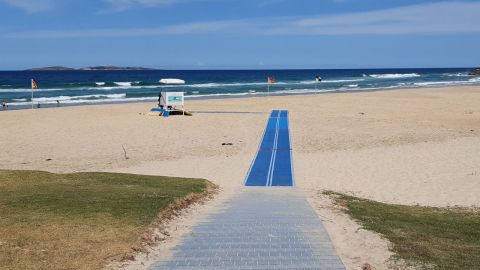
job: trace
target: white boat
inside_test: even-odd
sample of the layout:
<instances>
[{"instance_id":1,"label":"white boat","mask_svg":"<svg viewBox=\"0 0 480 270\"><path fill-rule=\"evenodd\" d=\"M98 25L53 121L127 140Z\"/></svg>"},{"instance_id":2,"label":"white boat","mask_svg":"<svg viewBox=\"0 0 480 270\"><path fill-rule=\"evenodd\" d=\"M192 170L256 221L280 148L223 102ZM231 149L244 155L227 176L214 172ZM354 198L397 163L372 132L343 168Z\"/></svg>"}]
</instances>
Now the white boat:
<instances>
[{"instance_id":1,"label":"white boat","mask_svg":"<svg viewBox=\"0 0 480 270\"><path fill-rule=\"evenodd\" d=\"M185 81L181 79L167 78L159 80L159 83L166 84L185 84Z\"/></svg>"}]
</instances>

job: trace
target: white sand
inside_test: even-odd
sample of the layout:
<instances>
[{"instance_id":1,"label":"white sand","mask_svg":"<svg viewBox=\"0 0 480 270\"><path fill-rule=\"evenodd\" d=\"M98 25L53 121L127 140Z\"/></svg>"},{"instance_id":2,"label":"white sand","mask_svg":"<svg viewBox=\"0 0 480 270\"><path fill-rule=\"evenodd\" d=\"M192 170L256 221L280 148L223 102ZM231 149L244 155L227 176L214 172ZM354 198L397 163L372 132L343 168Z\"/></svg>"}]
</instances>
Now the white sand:
<instances>
[{"instance_id":1,"label":"white sand","mask_svg":"<svg viewBox=\"0 0 480 270\"><path fill-rule=\"evenodd\" d=\"M270 109L289 109L296 181L297 185L306 190L311 202L317 209L320 216L324 213L335 222L325 222L340 255L350 269L358 269L358 262L370 262L380 269L388 267L383 263L388 257L387 242L367 234L359 236L352 222L334 211L326 212L327 207L322 206L325 199L317 194L322 190L332 190L390 203L427 205L432 206L480 206L480 115L480 87L459 87L455 88L400 90L393 91L212 100L188 101L189 110L198 111L256 111L264 114L196 114L192 117L171 117L167 119L147 116L148 109L154 104L121 104L0 112L0 169L38 169L59 172L86 171L110 171L206 178L220 185L227 195L242 187L245 175L257 149ZM381 251L372 249L365 243L383 241ZM128 160L124 160L123 145L127 151ZM368 250L369 255L357 251L360 249ZM229 141L233 146L221 146Z\"/></svg>"}]
</instances>

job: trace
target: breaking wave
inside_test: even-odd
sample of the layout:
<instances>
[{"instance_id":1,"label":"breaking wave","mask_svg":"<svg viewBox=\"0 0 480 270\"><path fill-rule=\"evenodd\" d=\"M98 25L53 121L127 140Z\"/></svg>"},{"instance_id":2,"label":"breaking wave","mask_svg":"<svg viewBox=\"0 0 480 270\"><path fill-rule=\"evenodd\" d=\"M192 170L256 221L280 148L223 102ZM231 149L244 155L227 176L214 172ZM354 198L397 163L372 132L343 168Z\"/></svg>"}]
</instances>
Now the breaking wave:
<instances>
[{"instance_id":1,"label":"breaking wave","mask_svg":"<svg viewBox=\"0 0 480 270\"><path fill-rule=\"evenodd\" d=\"M369 77L377 79L394 79L407 78L420 77L422 76L416 73L411 73L401 74L395 73L397 74L372 74L368 75L364 74L364 77Z\"/></svg>"}]
</instances>

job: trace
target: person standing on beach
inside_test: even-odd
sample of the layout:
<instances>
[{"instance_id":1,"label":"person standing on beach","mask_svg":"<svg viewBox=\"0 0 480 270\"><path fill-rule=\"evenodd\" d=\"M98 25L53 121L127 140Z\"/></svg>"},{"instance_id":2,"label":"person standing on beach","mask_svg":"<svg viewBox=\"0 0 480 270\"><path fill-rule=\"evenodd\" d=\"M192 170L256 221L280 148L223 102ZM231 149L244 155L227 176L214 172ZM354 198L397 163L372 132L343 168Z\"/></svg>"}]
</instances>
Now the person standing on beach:
<instances>
[{"instance_id":1,"label":"person standing on beach","mask_svg":"<svg viewBox=\"0 0 480 270\"><path fill-rule=\"evenodd\" d=\"M56 102L57 102L57 107L60 107L60 103L58 99Z\"/></svg>"},{"instance_id":2,"label":"person standing on beach","mask_svg":"<svg viewBox=\"0 0 480 270\"><path fill-rule=\"evenodd\" d=\"M162 110L163 109L163 105L161 105L162 93L163 92L159 92L158 103L158 108L159 106Z\"/></svg>"}]
</instances>

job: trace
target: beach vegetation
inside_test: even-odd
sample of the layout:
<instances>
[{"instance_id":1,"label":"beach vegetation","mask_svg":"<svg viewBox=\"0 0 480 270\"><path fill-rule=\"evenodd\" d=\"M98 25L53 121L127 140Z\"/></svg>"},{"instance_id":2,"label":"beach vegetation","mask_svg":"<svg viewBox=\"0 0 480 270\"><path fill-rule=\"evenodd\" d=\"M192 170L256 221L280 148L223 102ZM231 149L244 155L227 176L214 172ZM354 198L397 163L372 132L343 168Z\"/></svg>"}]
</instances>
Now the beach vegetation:
<instances>
[{"instance_id":1,"label":"beach vegetation","mask_svg":"<svg viewBox=\"0 0 480 270\"><path fill-rule=\"evenodd\" d=\"M181 208L205 198L213 188L207 180L111 173L82 173L58 174L40 171L26 171L0 170L0 269L101 269L109 262L122 260L132 256L131 252L141 250L145 241L149 241L146 235L153 226L161 223L163 218L169 218Z\"/></svg>"},{"instance_id":2,"label":"beach vegetation","mask_svg":"<svg viewBox=\"0 0 480 270\"><path fill-rule=\"evenodd\" d=\"M388 204L332 192L324 192L328 195L332 196L337 204L343 207L344 211L360 224L365 229L379 233L391 242L391 248L396 258L416 266L415 268L434 269L479 269L480 263L480 209L462 208L444 208L398 205Z\"/></svg>"}]
</instances>

